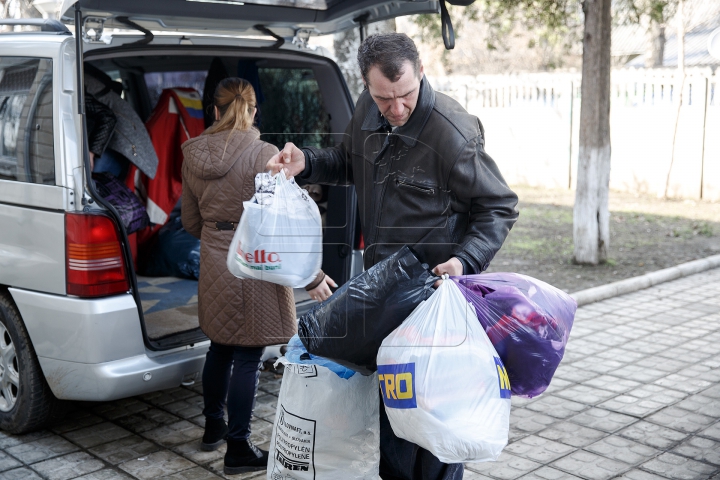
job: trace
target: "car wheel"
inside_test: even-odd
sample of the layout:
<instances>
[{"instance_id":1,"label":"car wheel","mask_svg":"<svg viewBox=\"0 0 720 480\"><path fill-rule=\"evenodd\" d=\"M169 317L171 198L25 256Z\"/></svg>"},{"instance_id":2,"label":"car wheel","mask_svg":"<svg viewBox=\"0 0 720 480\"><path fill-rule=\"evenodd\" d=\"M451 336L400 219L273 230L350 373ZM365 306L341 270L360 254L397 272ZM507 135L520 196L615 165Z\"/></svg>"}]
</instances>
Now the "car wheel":
<instances>
[{"instance_id":1,"label":"car wheel","mask_svg":"<svg viewBox=\"0 0 720 480\"><path fill-rule=\"evenodd\" d=\"M57 410L59 403L52 393L43 375L28 334L20 315L10 295L6 292L0 292L0 429L11 433L18 434L38 429L44 426Z\"/></svg>"}]
</instances>

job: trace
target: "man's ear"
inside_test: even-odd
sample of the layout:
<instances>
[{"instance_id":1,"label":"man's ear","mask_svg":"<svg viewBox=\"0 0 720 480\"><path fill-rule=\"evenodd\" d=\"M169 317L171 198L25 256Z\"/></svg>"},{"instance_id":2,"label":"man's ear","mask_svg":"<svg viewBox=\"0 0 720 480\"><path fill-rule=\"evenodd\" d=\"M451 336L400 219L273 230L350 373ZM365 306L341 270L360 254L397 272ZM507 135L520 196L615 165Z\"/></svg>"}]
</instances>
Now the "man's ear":
<instances>
[{"instance_id":1,"label":"man's ear","mask_svg":"<svg viewBox=\"0 0 720 480\"><path fill-rule=\"evenodd\" d=\"M419 74L419 78L422 79L424 72L424 67L421 60L420 61Z\"/></svg>"}]
</instances>

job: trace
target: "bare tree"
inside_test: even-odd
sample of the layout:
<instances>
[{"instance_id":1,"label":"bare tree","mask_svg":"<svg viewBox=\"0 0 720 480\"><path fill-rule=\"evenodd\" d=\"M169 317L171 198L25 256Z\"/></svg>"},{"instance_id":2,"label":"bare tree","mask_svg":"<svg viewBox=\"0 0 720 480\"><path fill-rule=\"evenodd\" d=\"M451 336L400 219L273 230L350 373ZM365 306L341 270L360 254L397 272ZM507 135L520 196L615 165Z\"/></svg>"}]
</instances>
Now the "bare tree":
<instances>
[{"instance_id":1,"label":"bare tree","mask_svg":"<svg viewBox=\"0 0 720 480\"><path fill-rule=\"evenodd\" d=\"M364 87L363 83L357 62L357 52L360 45L361 37L361 33L360 29L365 28L362 32L362 37L378 33L396 31L396 24L394 19L371 23L365 27L359 26L355 28L343 31L335 34L333 40L336 60L339 67L345 78L354 101L358 101L357 100Z\"/></svg>"},{"instance_id":2,"label":"bare tree","mask_svg":"<svg viewBox=\"0 0 720 480\"><path fill-rule=\"evenodd\" d=\"M5 0L1 2L2 4L2 18L41 18L42 14L33 6L32 0Z\"/></svg>"},{"instance_id":3,"label":"bare tree","mask_svg":"<svg viewBox=\"0 0 720 480\"><path fill-rule=\"evenodd\" d=\"M578 159L578 173L576 195L573 216L574 257L577 263L595 265L607 259L609 244L609 185L611 152L609 115L610 111L611 31L611 0L585 0L583 6L585 14L585 26L583 40L583 59L581 93L580 131Z\"/></svg>"},{"instance_id":4,"label":"bare tree","mask_svg":"<svg viewBox=\"0 0 720 480\"><path fill-rule=\"evenodd\" d=\"M346 81L352 97L356 101L363 87L361 78L356 59L357 51L360 44L359 26L358 28L349 29L335 34L333 40L336 61Z\"/></svg>"}]
</instances>

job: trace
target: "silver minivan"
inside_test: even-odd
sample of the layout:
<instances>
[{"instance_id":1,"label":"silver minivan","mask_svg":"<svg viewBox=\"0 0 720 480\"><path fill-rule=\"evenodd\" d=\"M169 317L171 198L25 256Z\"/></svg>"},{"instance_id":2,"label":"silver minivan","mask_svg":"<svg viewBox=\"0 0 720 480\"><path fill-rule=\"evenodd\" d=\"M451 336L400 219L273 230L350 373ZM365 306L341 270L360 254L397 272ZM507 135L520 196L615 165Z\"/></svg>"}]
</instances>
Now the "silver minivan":
<instances>
[{"instance_id":1,"label":"silver minivan","mask_svg":"<svg viewBox=\"0 0 720 480\"><path fill-rule=\"evenodd\" d=\"M259 106L263 139L281 147L287 140L303 145L325 146L337 143L352 115L353 103L336 63L306 45L309 34L325 34L400 15L439 12L439 1L408 0L64 0L62 20L0 21L5 24L22 23L40 30L0 34L0 428L17 434L41 427L53 417L60 400L108 401L194 382L202 370L209 342L197 325L197 283L183 278L140 276L143 259L134 257L130 240L114 208L98 194L91 180L83 101L83 69L98 70L122 87L122 95L143 121L150 117L163 89L174 87L194 88L200 96L213 63L222 65L230 75L252 66L264 98ZM322 187L322 199L326 202L323 269L341 284L357 271L362 240L357 218L357 203L354 188ZM299 314L311 307L311 300L300 291L295 295ZM74 25L75 37L65 25Z\"/></svg>"}]
</instances>

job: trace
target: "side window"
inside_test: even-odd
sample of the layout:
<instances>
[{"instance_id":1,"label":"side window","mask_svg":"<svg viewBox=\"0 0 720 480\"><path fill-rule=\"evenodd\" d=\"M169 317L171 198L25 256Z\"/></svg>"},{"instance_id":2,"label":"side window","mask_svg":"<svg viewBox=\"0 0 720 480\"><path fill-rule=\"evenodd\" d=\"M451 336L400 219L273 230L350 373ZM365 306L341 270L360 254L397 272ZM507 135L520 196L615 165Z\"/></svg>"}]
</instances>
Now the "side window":
<instances>
[{"instance_id":1,"label":"side window","mask_svg":"<svg viewBox=\"0 0 720 480\"><path fill-rule=\"evenodd\" d=\"M0 57L0 179L31 183L55 185L55 164L53 140L52 71L52 60L48 59L20 57Z\"/></svg>"}]
</instances>

